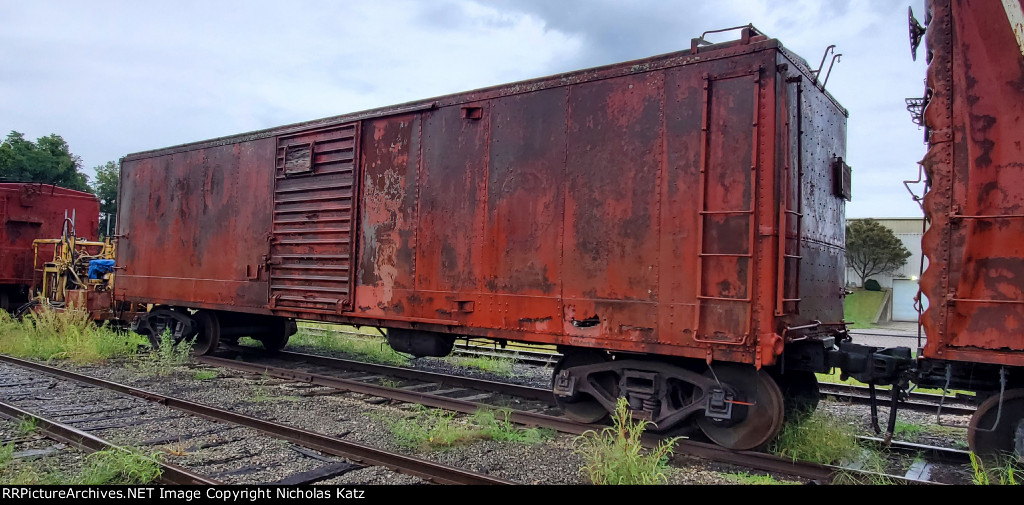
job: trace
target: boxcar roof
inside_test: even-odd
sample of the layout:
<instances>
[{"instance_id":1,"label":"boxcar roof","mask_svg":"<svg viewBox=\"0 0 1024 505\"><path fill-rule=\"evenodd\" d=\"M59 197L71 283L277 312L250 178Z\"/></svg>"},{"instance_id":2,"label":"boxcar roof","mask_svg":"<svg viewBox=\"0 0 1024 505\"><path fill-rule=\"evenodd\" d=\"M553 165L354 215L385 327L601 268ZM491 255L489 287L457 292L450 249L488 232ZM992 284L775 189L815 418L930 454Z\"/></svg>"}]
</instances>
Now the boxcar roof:
<instances>
[{"instance_id":1,"label":"boxcar roof","mask_svg":"<svg viewBox=\"0 0 1024 505\"><path fill-rule=\"evenodd\" d=\"M40 194L44 193L54 196L90 198L88 199L98 200L97 196L91 193L62 187L53 184L37 182L30 182L8 181L0 181L0 190L7 191L20 191L26 187L33 186L38 187Z\"/></svg>"}]
</instances>

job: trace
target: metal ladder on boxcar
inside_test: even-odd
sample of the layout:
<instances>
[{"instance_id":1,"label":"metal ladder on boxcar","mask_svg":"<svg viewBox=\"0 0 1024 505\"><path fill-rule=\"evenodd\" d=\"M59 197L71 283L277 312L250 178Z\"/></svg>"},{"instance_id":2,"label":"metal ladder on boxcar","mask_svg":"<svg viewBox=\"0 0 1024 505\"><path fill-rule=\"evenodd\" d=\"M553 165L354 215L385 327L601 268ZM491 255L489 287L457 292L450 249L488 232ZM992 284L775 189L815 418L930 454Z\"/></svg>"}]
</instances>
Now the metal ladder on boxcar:
<instances>
[{"instance_id":1,"label":"metal ladder on boxcar","mask_svg":"<svg viewBox=\"0 0 1024 505\"><path fill-rule=\"evenodd\" d=\"M755 213L758 194L757 168L759 160L758 123L760 92L760 69L749 74L743 74L724 77L704 76L700 168L700 177L698 197L698 270L694 324L694 341L713 344L741 346L747 344L750 336L752 310L755 233L756 224ZM737 209L709 210L707 203L708 178L707 173L709 162L708 157L711 114L712 81L753 76L754 92L752 119L752 141L750 171L750 199L746 201L746 208ZM703 281L706 258L730 258L746 258L748 262L744 289L746 297L724 297L706 291L706 286ZM745 252L732 251L728 252L710 252L705 248L706 244L705 237L708 219L718 216L734 216L746 214L748 221L748 234ZM713 338L701 334L702 314L709 302L720 304L741 303L746 305L744 329L741 334L729 335L725 339Z\"/></svg>"},{"instance_id":2,"label":"metal ladder on boxcar","mask_svg":"<svg viewBox=\"0 0 1024 505\"><path fill-rule=\"evenodd\" d=\"M779 227L778 275L775 316L778 317L798 312L798 305L801 300L799 288L802 256L800 252L800 237L803 216L802 179L803 171L801 146L802 142L802 84L796 80L795 104L790 110L795 111L796 137L792 136L791 124L793 123L788 115L785 122L786 134L791 143L785 158L785 180L780 186L785 193L780 206ZM792 148L795 139L796 166L795 171L795 186L793 185L794 175ZM795 235L789 235L790 219L795 219ZM795 196L796 210L790 209L790 200ZM787 286L792 286L792 297L787 299ZM793 240L795 252L790 253L789 242ZM791 269L795 272L791 277L785 274ZM792 304L792 309L787 310L787 304ZM790 277L792 284L786 282Z\"/></svg>"}]
</instances>

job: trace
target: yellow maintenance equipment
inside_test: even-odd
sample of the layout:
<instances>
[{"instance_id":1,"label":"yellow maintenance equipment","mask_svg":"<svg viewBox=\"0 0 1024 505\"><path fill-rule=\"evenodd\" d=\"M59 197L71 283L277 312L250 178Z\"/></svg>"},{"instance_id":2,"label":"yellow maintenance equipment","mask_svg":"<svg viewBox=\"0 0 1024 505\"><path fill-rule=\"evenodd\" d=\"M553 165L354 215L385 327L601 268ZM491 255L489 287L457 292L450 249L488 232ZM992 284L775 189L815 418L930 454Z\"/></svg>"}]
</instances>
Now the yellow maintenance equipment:
<instances>
[{"instance_id":1,"label":"yellow maintenance equipment","mask_svg":"<svg viewBox=\"0 0 1024 505\"><path fill-rule=\"evenodd\" d=\"M101 242L85 240L78 237L66 228L60 239L38 239L33 241L34 260L33 265L34 271L41 274L41 278L37 275L35 279L40 284L33 284L32 291L39 301L44 302L52 308L68 308L73 307L95 312L98 317L100 312L109 310L114 279L113 261L116 253L116 246L109 238ZM49 246L53 246L51 259L41 261L40 253L46 254L51 251Z\"/></svg>"}]
</instances>

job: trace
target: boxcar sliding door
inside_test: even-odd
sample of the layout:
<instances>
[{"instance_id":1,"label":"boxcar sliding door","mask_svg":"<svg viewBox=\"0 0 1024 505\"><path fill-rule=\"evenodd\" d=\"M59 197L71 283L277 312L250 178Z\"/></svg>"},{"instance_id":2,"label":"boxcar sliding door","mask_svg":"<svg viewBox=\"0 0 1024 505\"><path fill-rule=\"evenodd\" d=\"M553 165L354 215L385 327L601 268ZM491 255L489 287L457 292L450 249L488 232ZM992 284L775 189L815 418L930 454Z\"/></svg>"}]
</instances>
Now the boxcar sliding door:
<instances>
[{"instance_id":1,"label":"boxcar sliding door","mask_svg":"<svg viewBox=\"0 0 1024 505\"><path fill-rule=\"evenodd\" d=\"M297 133L278 137L275 173L274 205L269 267L271 308L320 313L337 313L350 309L352 305L353 258L355 250L353 227L356 210L359 123L351 123Z\"/></svg>"}]
</instances>

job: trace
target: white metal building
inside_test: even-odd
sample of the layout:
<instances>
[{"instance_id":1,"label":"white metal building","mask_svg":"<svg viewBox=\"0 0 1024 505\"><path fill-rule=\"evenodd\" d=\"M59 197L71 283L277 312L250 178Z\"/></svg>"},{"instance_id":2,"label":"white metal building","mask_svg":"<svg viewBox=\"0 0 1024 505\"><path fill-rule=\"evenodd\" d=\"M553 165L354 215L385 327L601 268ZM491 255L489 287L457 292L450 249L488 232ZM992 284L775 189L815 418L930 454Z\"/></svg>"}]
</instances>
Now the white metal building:
<instances>
[{"instance_id":1,"label":"white metal building","mask_svg":"<svg viewBox=\"0 0 1024 505\"><path fill-rule=\"evenodd\" d=\"M889 316L892 321L917 321L917 315L913 300L918 292L918 280L921 271L923 255L921 245L924 218L874 218L876 222L890 229L911 253L905 265L892 274L875 275L870 277L878 281L882 288L892 290ZM848 286L859 286L860 278L852 268L847 268L846 277ZM862 219L847 219L848 223L858 221ZM923 266L928 266L926 261Z\"/></svg>"}]
</instances>

